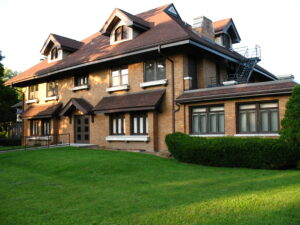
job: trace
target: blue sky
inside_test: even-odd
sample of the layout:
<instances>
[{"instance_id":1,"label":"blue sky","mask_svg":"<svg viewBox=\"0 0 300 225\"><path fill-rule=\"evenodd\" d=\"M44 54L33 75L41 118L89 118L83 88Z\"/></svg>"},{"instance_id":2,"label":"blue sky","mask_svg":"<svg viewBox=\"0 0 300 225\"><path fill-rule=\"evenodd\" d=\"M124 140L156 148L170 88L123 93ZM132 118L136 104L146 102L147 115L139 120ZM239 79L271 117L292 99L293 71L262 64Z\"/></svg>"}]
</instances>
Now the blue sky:
<instances>
[{"instance_id":1,"label":"blue sky","mask_svg":"<svg viewBox=\"0 0 300 225\"><path fill-rule=\"evenodd\" d=\"M7 58L3 60L3 64L13 70L23 71L37 63L41 57L40 50L49 33L53 33L72 38L77 40L81 40L100 30L106 20L114 8L120 8L133 14L141 12L169 3L171 1L159 0L144 1L142 0L112 0L114 1L88 0L83 1L55 0L48 1L42 0L0 0L1 29L0 40L0 49ZM249 1L227 0L201 1L203 0L172 0L183 20L191 24L194 17L203 15L214 21L225 18L232 17L239 32L242 40L240 46L252 46L256 44L262 47L262 60L259 64L275 74L291 74L295 75L297 81L300 82L300 56L299 58L300 47L299 43L300 31L298 24L300 20L300 0L275 0L271 1L253 0Z\"/></svg>"}]
</instances>

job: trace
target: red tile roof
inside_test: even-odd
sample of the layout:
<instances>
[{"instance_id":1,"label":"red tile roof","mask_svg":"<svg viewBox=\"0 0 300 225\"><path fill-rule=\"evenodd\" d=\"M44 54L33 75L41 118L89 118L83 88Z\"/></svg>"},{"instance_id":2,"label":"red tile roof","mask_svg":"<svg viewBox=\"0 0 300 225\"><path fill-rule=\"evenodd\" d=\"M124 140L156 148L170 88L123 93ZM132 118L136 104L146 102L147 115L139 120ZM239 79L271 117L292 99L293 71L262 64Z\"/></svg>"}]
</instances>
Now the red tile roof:
<instances>
[{"instance_id":1,"label":"red tile roof","mask_svg":"<svg viewBox=\"0 0 300 225\"><path fill-rule=\"evenodd\" d=\"M161 102L165 92L165 89L158 89L160 90L145 91L136 93L132 93L120 95L107 96L103 98L102 99L94 108L94 112L99 113L109 113L122 112L131 111L152 110L157 110Z\"/></svg>"},{"instance_id":2,"label":"red tile roof","mask_svg":"<svg viewBox=\"0 0 300 225\"><path fill-rule=\"evenodd\" d=\"M62 103L58 103L56 104L51 104L35 105L31 106L22 113L21 116L23 118L32 118L36 119L45 118L50 118L57 115L58 112L62 105Z\"/></svg>"},{"instance_id":3,"label":"red tile roof","mask_svg":"<svg viewBox=\"0 0 300 225\"><path fill-rule=\"evenodd\" d=\"M259 82L261 83L244 84L218 87L214 88L207 88L196 90L186 91L175 100L179 103L184 103L197 102L229 99L236 99L246 97L252 97L272 95L280 95L289 94L292 92L292 88L298 84L293 81L289 80L278 80L280 81Z\"/></svg>"}]
</instances>

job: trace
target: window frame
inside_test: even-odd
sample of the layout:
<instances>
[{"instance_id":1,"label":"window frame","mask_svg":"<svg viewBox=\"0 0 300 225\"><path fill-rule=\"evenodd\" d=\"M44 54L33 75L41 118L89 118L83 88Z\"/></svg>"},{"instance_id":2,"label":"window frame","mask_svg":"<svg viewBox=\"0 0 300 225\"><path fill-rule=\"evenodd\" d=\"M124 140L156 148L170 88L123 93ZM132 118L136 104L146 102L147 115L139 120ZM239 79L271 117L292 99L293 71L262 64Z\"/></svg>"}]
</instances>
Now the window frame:
<instances>
[{"instance_id":1,"label":"window frame","mask_svg":"<svg viewBox=\"0 0 300 225\"><path fill-rule=\"evenodd\" d=\"M40 85L36 84L34 85L30 85L29 88L28 95L28 99L31 100L37 99L38 92L39 86ZM34 90L32 92L31 90L32 86ZM33 96L31 96L32 94L33 92Z\"/></svg>"},{"instance_id":2,"label":"window frame","mask_svg":"<svg viewBox=\"0 0 300 225\"><path fill-rule=\"evenodd\" d=\"M271 134L278 133L280 129L280 118L279 105L279 101L277 100L268 100L266 101L262 101L240 102L236 103L236 126L237 134ZM247 132L242 132L241 133L239 124L240 120L240 111L251 111L255 111L255 114L256 118L255 123L256 130L255 132L245 131ZM267 110L268 112L268 131L261 131L261 118L260 114L261 110ZM277 111L277 118L278 130L276 131L271 131L270 126L271 126L271 122L270 111L276 109ZM260 109L260 105L266 103L276 103L278 107L272 107L264 109ZM255 105L255 109L246 109L240 110L240 106L243 105L251 105L251 104ZM248 116L247 118L247 126L249 121Z\"/></svg>"},{"instance_id":3,"label":"window frame","mask_svg":"<svg viewBox=\"0 0 300 225\"><path fill-rule=\"evenodd\" d=\"M150 82L154 81L165 80L166 78L166 60L163 58L155 58L157 59L152 59L144 61L143 65L144 69L144 76L143 78L144 82ZM146 77L146 63L153 61L154 63L154 70L153 74L154 78L153 80L147 80ZM160 79L156 79L158 78L157 68L158 63L161 59L161 63L162 61L164 65L164 78Z\"/></svg>"},{"instance_id":4,"label":"window frame","mask_svg":"<svg viewBox=\"0 0 300 225\"><path fill-rule=\"evenodd\" d=\"M59 48L55 47L51 50L50 57L51 61L54 60L58 59L58 49Z\"/></svg>"},{"instance_id":5,"label":"window frame","mask_svg":"<svg viewBox=\"0 0 300 225\"><path fill-rule=\"evenodd\" d=\"M51 82L47 82L46 97L51 97L58 96L58 81L49 81ZM55 94L51 95L49 95L50 89L49 91L50 87L49 88L50 84L54 83L55 87L53 88L57 90L55 91L53 91L52 89L53 94L55 92Z\"/></svg>"},{"instance_id":6,"label":"window frame","mask_svg":"<svg viewBox=\"0 0 300 225\"><path fill-rule=\"evenodd\" d=\"M110 74L110 87L118 87L126 85L129 85L129 73L128 66L124 66L120 67L116 67L111 69ZM118 71L118 76L119 82L118 82L119 84L115 86L113 84L113 73L114 71ZM127 70L127 75L126 73L127 79L127 84L123 84L123 77L124 75L122 74L122 70Z\"/></svg>"},{"instance_id":7,"label":"window frame","mask_svg":"<svg viewBox=\"0 0 300 225\"><path fill-rule=\"evenodd\" d=\"M148 113L146 112L132 112L130 115L130 131L131 135L147 135L149 134L149 130ZM135 134L134 131L134 118L137 118L137 131ZM140 132L140 119L143 118L143 132Z\"/></svg>"},{"instance_id":8,"label":"window frame","mask_svg":"<svg viewBox=\"0 0 300 225\"><path fill-rule=\"evenodd\" d=\"M39 120L35 119L31 119L33 120L30 120L30 136L39 136L40 131L39 127L40 128L39 124Z\"/></svg>"},{"instance_id":9,"label":"window frame","mask_svg":"<svg viewBox=\"0 0 300 225\"><path fill-rule=\"evenodd\" d=\"M203 105L191 106L189 112L190 110L190 117L189 115L190 123L190 127L189 131L191 135L221 135L225 134L225 112L225 108L224 104L216 104L212 105ZM193 110L197 108L204 108L207 110L204 113L206 117L206 132L204 133L198 132L200 133L193 133L193 115L196 114L201 114L199 113L193 113ZM217 114L217 121L220 121L219 120L219 113L220 115L222 111L223 112L224 122L224 132L219 132L220 130L220 124L217 122L217 132L211 132L210 115L212 113L213 113L216 112ZM222 107L224 108L223 110L213 111L212 111L209 109L214 107Z\"/></svg>"},{"instance_id":10,"label":"window frame","mask_svg":"<svg viewBox=\"0 0 300 225\"><path fill-rule=\"evenodd\" d=\"M42 122L41 127L41 135L44 136L50 136L51 134L51 119L44 119L40 122ZM47 131L45 133L45 125L48 125L47 129L46 127Z\"/></svg>"},{"instance_id":11,"label":"window frame","mask_svg":"<svg viewBox=\"0 0 300 225\"><path fill-rule=\"evenodd\" d=\"M118 26L115 30L114 35L114 42L118 42L123 40L127 40L128 38L129 33L128 30L129 30L127 26L125 25L120 25L122 26Z\"/></svg>"},{"instance_id":12,"label":"window frame","mask_svg":"<svg viewBox=\"0 0 300 225\"><path fill-rule=\"evenodd\" d=\"M125 114L123 113L113 113L109 115L109 134L112 135L125 135ZM115 133L114 134L113 127L113 122L115 118L117 121L116 126L116 130L117 132ZM121 132L118 132L119 130L119 125L118 120L121 119Z\"/></svg>"},{"instance_id":13,"label":"window frame","mask_svg":"<svg viewBox=\"0 0 300 225\"><path fill-rule=\"evenodd\" d=\"M78 87L87 86L89 85L89 75L87 74L82 75L74 76L74 87ZM86 82L83 82L85 83L79 85L79 82L78 81L83 78L85 80L86 78Z\"/></svg>"}]
</instances>

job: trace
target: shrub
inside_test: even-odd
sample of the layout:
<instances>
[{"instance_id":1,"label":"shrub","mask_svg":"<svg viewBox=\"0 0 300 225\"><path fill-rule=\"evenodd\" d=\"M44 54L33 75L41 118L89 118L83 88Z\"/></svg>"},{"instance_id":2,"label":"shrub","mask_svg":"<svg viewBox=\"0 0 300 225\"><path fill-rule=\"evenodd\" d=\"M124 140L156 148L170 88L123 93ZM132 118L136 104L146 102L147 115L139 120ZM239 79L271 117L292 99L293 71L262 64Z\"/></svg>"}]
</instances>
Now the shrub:
<instances>
[{"instance_id":1,"label":"shrub","mask_svg":"<svg viewBox=\"0 0 300 225\"><path fill-rule=\"evenodd\" d=\"M17 138L0 138L0 146L20 146L21 144L21 139Z\"/></svg>"},{"instance_id":2,"label":"shrub","mask_svg":"<svg viewBox=\"0 0 300 225\"><path fill-rule=\"evenodd\" d=\"M279 139L261 138L248 138L226 137L211 138L195 137L191 137L188 135L180 133L166 135L166 143L171 154L178 160L183 162L194 163L213 166L234 167L259 168L264 169L276 169L295 168L297 161L300 157L299 150L293 146L286 143Z\"/></svg>"},{"instance_id":3,"label":"shrub","mask_svg":"<svg viewBox=\"0 0 300 225\"><path fill-rule=\"evenodd\" d=\"M292 95L286 105L286 109L285 116L281 123L282 123L282 128L280 132L282 140L295 145L299 147L300 149L300 96L300 85L296 85L293 89Z\"/></svg>"}]
</instances>

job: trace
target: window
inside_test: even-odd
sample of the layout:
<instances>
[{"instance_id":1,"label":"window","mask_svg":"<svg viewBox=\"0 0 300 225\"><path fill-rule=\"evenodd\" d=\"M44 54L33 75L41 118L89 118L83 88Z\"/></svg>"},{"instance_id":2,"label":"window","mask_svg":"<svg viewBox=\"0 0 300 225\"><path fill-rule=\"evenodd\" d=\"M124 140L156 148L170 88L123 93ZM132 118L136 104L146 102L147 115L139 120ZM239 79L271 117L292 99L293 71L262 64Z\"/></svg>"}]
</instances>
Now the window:
<instances>
[{"instance_id":1,"label":"window","mask_svg":"<svg viewBox=\"0 0 300 225\"><path fill-rule=\"evenodd\" d=\"M144 135L148 134L148 120L147 113L132 113L131 116L131 134L136 135Z\"/></svg>"},{"instance_id":2,"label":"window","mask_svg":"<svg viewBox=\"0 0 300 225\"><path fill-rule=\"evenodd\" d=\"M224 106L212 106L208 107L202 107L192 108L191 129L191 133L194 134L223 134L225 125L224 124Z\"/></svg>"},{"instance_id":3,"label":"window","mask_svg":"<svg viewBox=\"0 0 300 225\"><path fill-rule=\"evenodd\" d=\"M30 135L33 136L38 136L39 134L39 121L37 120L30 120Z\"/></svg>"},{"instance_id":4,"label":"window","mask_svg":"<svg viewBox=\"0 0 300 225\"><path fill-rule=\"evenodd\" d=\"M51 97L59 95L58 94L58 83L57 81L54 81L47 83L47 97Z\"/></svg>"},{"instance_id":5,"label":"window","mask_svg":"<svg viewBox=\"0 0 300 225\"><path fill-rule=\"evenodd\" d=\"M34 85L33 85L29 87L29 98L30 100L35 99L38 97L38 84Z\"/></svg>"},{"instance_id":6,"label":"window","mask_svg":"<svg viewBox=\"0 0 300 225\"><path fill-rule=\"evenodd\" d=\"M122 26L118 27L115 31L115 41L120 41L128 38L128 30L127 26Z\"/></svg>"},{"instance_id":7,"label":"window","mask_svg":"<svg viewBox=\"0 0 300 225\"><path fill-rule=\"evenodd\" d=\"M262 103L240 104L238 107L239 112L238 117L238 129L239 133L274 133L278 132L279 128L279 123L278 102L264 102Z\"/></svg>"},{"instance_id":8,"label":"window","mask_svg":"<svg viewBox=\"0 0 300 225\"><path fill-rule=\"evenodd\" d=\"M57 48L53 48L51 51L51 57L50 55L51 59L52 60L59 58L58 57L58 49Z\"/></svg>"},{"instance_id":9,"label":"window","mask_svg":"<svg viewBox=\"0 0 300 225\"><path fill-rule=\"evenodd\" d=\"M118 114L112 114L110 117L110 134L113 135L124 135L125 125L125 121L124 114L120 113L116 113Z\"/></svg>"},{"instance_id":10,"label":"window","mask_svg":"<svg viewBox=\"0 0 300 225\"><path fill-rule=\"evenodd\" d=\"M125 68L120 68L112 69L111 76L111 86L114 87L118 86L127 85L128 83L128 69L127 67Z\"/></svg>"},{"instance_id":11,"label":"window","mask_svg":"<svg viewBox=\"0 0 300 225\"><path fill-rule=\"evenodd\" d=\"M166 77L165 64L165 60L161 59L157 59L159 60L150 60L145 62L144 71L144 78L145 82L159 80L165 79Z\"/></svg>"},{"instance_id":12,"label":"window","mask_svg":"<svg viewBox=\"0 0 300 225\"><path fill-rule=\"evenodd\" d=\"M89 85L88 84L88 77L87 75L84 75L80 76L76 76L75 79L75 85L76 87L81 86Z\"/></svg>"},{"instance_id":13,"label":"window","mask_svg":"<svg viewBox=\"0 0 300 225\"><path fill-rule=\"evenodd\" d=\"M46 120L42 120L42 134L43 136L47 136L51 135L51 120L49 119L44 119Z\"/></svg>"}]
</instances>

